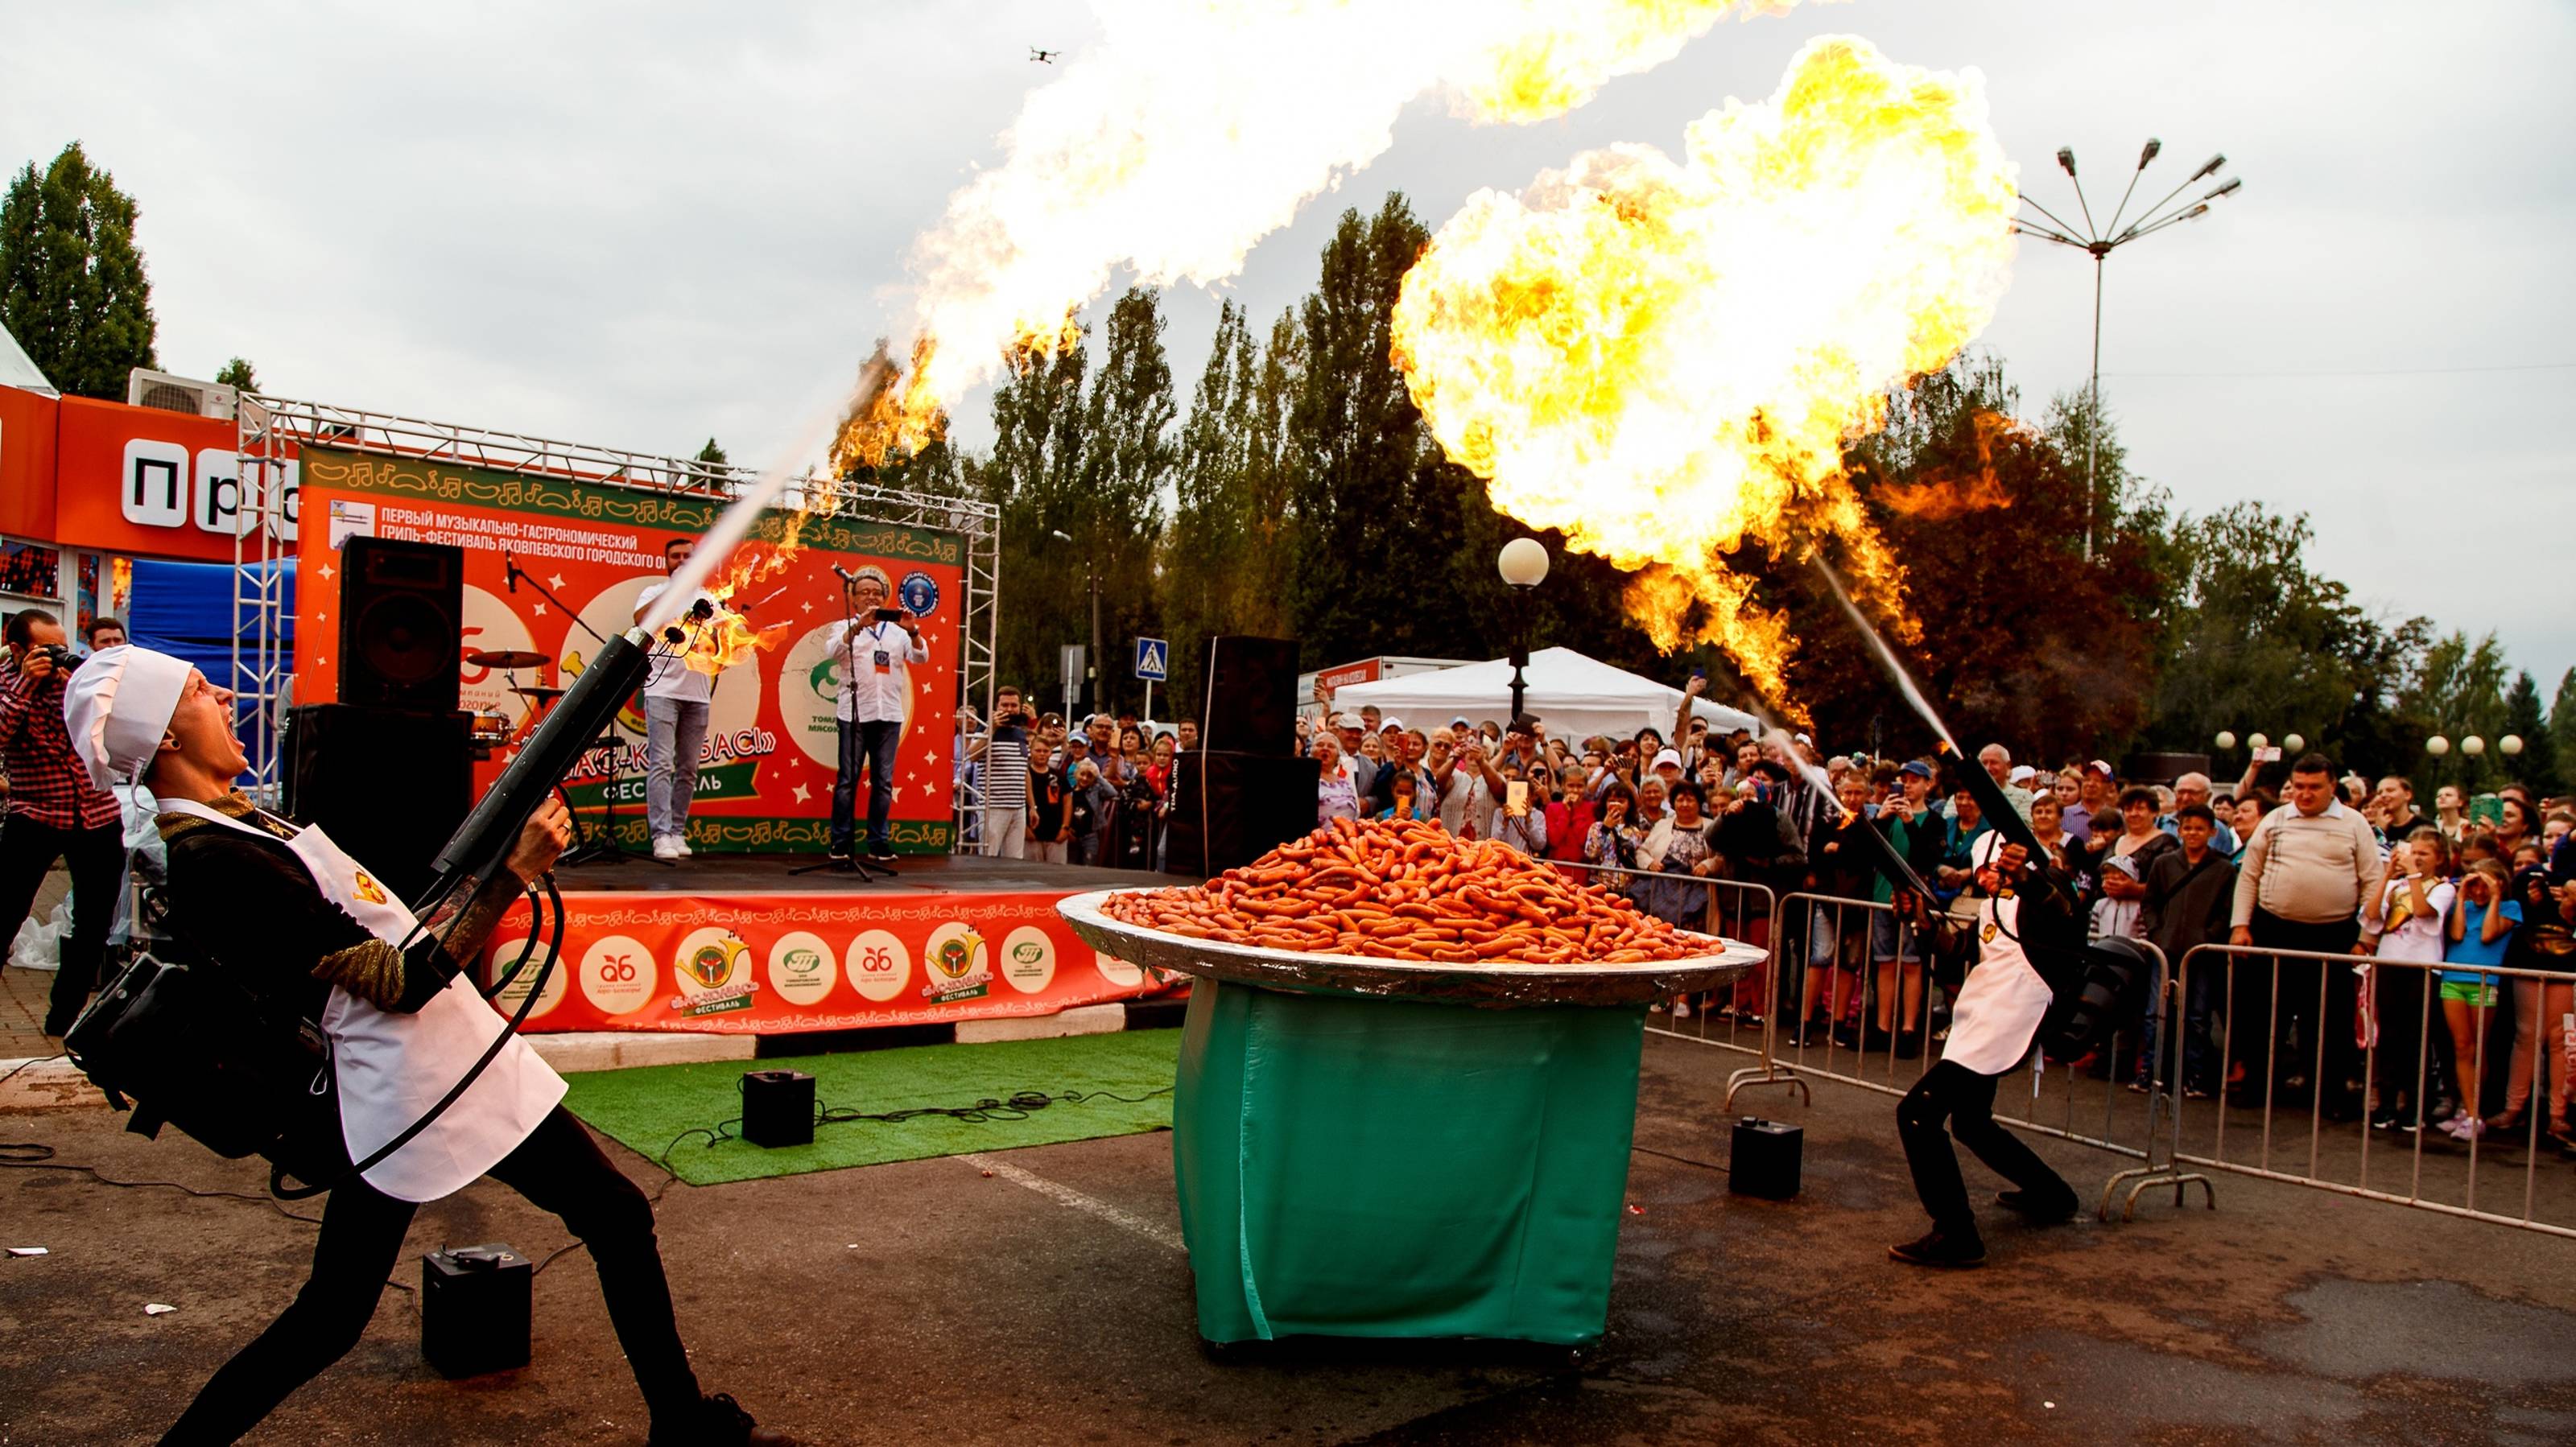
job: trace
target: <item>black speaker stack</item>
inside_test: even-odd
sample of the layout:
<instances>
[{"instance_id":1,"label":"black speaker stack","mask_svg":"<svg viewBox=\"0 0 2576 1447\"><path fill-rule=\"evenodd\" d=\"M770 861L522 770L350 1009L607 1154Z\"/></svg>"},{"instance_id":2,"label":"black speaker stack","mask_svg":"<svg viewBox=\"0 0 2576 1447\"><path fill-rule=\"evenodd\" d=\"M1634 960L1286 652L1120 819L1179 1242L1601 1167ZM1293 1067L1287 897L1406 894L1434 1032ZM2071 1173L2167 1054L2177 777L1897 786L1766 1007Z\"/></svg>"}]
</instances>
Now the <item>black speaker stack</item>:
<instances>
[{"instance_id":1,"label":"black speaker stack","mask_svg":"<svg viewBox=\"0 0 2576 1447\"><path fill-rule=\"evenodd\" d=\"M1207 876L1248 862L1280 844L1314 829L1320 763L1295 751L1297 644L1292 640L1219 635L1209 641L1198 713L1200 747L1175 756L1165 865L1168 872Z\"/></svg>"},{"instance_id":2,"label":"black speaker stack","mask_svg":"<svg viewBox=\"0 0 2576 1447\"><path fill-rule=\"evenodd\" d=\"M302 705L290 710L286 737L285 808L291 818L320 827L403 897L414 898L435 877L430 861L465 818L472 801L472 716L459 710L463 557L459 547L362 536L348 538L339 555L338 701Z\"/></svg>"}]
</instances>

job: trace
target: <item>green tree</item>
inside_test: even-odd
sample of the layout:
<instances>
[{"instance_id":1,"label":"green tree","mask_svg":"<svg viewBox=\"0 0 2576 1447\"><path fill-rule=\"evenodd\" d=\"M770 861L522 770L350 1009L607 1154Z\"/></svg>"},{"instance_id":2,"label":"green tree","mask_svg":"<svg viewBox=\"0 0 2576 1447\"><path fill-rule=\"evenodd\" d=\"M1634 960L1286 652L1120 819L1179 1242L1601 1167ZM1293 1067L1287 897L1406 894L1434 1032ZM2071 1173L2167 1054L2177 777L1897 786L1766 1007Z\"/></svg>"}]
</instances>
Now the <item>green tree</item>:
<instances>
[{"instance_id":1,"label":"green tree","mask_svg":"<svg viewBox=\"0 0 2576 1447\"><path fill-rule=\"evenodd\" d=\"M1175 698L1192 698L1200 682L1199 663L1207 638L1220 634L1272 635L1287 631L1283 602L1289 531L1295 524L1283 491L1280 446L1284 419L1296 372L1296 333L1284 315L1266 350L1251 335L1247 315L1230 301L1223 304L1211 350L1177 441L1173 509L1162 547L1160 609L1172 648L1170 687Z\"/></svg>"},{"instance_id":2,"label":"green tree","mask_svg":"<svg viewBox=\"0 0 2576 1447\"><path fill-rule=\"evenodd\" d=\"M2501 726L2505 734L2519 737L2523 745L2520 754L2503 757L2499 762L2507 777L2530 786L2543 796L2553 794L2563 787L2558 768L2559 759L2548 721L2542 712L2537 682L2527 670L2518 671L2506 695Z\"/></svg>"},{"instance_id":3,"label":"green tree","mask_svg":"<svg viewBox=\"0 0 2576 1447\"><path fill-rule=\"evenodd\" d=\"M2175 750L2204 751L2219 730L2280 737L2294 731L2340 757L2341 764L2368 774L2394 771L2414 760L2406 737L2420 717L2398 696L2405 662L2420 652L2431 625L2421 618L2386 625L2353 602L2345 585L2313 572L2306 559L2313 532L2305 514L2284 517L2251 500L2209 515L2177 519L2166 536L2164 557L2174 570L2172 602L2164 614L2159 676L2149 740Z\"/></svg>"},{"instance_id":4,"label":"green tree","mask_svg":"<svg viewBox=\"0 0 2576 1447\"><path fill-rule=\"evenodd\" d=\"M226 362L213 379L217 384L233 387L243 392L257 392L257 386L253 366L247 359L236 356Z\"/></svg>"},{"instance_id":5,"label":"green tree","mask_svg":"<svg viewBox=\"0 0 2576 1447\"><path fill-rule=\"evenodd\" d=\"M2556 762L2565 769L2576 770L2576 666L2563 673L2554 695L2548 721L2548 731L2551 741L2551 751Z\"/></svg>"},{"instance_id":6,"label":"green tree","mask_svg":"<svg viewBox=\"0 0 2576 1447\"><path fill-rule=\"evenodd\" d=\"M2443 783L2458 784L2469 794L2488 791L2504 780L2500 751L2493 746L2505 731L2505 664L2501 648L2492 632L2474 640L2456 630L2425 647L2415 674L2398 699L2398 712L2428 732L2448 737L2453 747L2444 756L2418 755L2415 777L2419 797L2431 798L2431 790ZM2486 753L2472 757L2459 745L2472 735L2486 742Z\"/></svg>"},{"instance_id":7,"label":"green tree","mask_svg":"<svg viewBox=\"0 0 2576 1447\"><path fill-rule=\"evenodd\" d=\"M1096 571L1102 708L1141 708L1143 684L1131 675L1132 638L1159 634L1155 577L1156 547L1163 528L1163 494L1171 482L1178 453L1170 434L1176 412L1172 377L1162 338L1166 326L1156 291L1134 286L1114 303L1104 325L1100 358L1082 408L1074 513L1081 525L1069 529Z\"/></svg>"},{"instance_id":8,"label":"green tree","mask_svg":"<svg viewBox=\"0 0 2576 1447\"><path fill-rule=\"evenodd\" d=\"M144 261L135 243L136 204L116 187L110 173L93 169L78 142L68 145L41 174L31 162L16 175L0 205L0 319L53 384L68 394L122 400L131 368L156 368L155 328Z\"/></svg>"},{"instance_id":9,"label":"green tree","mask_svg":"<svg viewBox=\"0 0 2576 1447\"><path fill-rule=\"evenodd\" d=\"M1079 540L1078 489L1084 383L1088 369L1087 329L1074 329L1071 344L1049 355L1022 350L1006 358L1004 380L994 389L991 405L994 440L990 453L963 465L966 486L999 510L1001 602L996 645L997 682L1019 685L1048 705L1058 700L1059 646L1089 642L1089 604ZM1072 679L1078 699L1084 680Z\"/></svg>"},{"instance_id":10,"label":"green tree","mask_svg":"<svg viewBox=\"0 0 2576 1447\"><path fill-rule=\"evenodd\" d=\"M710 436L706 443L694 456L694 460L719 468L729 465L729 457L726 451L714 437ZM247 376L247 364L243 364L245 373Z\"/></svg>"}]
</instances>

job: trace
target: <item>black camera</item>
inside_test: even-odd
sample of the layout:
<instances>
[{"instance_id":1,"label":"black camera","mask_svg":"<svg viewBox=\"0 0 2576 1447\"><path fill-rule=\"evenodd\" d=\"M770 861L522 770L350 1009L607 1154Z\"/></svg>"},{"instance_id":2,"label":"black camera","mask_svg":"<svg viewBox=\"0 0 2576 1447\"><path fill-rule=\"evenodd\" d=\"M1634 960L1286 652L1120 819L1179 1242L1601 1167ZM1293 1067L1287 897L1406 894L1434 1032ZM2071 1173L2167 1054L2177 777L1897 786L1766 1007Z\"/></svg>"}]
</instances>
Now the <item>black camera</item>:
<instances>
[{"instance_id":1,"label":"black camera","mask_svg":"<svg viewBox=\"0 0 2576 1447\"><path fill-rule=\"evenodd\" d=\"M31 645L29 655L46 657L58 672L68 674L77 668L85 659L66 644Z\"/></svg>"}]
</instances>

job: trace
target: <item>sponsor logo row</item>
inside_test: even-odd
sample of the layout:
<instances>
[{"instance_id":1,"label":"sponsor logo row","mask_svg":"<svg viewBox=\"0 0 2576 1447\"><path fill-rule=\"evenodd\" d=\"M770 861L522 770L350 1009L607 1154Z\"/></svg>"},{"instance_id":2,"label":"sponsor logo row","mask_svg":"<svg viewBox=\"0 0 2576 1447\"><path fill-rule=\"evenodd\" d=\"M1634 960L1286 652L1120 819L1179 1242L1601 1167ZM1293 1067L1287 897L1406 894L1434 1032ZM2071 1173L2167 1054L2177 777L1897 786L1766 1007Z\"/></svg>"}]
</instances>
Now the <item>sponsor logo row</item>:
<instances>
[{"instance_id":1,"label":"sponsor logo row","mask_svg":"<svg viewBox=\"0 0 2576 1447\"><path fill-rule=\"evenodd\" d=\"M821 1007L843 982L868 1002L937 1005L985 997L999 988L1027 996L1042 993L1056 978L1059 950L1054 940L1038 925L1022 925L1007 933L997 951L969 924L950 921L930 933L918 963L901 937L881 929L862 931L839 944L807 930L785 932L767 947L765 960L732 929L705 926L684 936L668 962L631 935L607 935L588 944L577 960L568 954L549 975L529 1018L543 1018L575 987L598 1012L616 1017L649 1010L687 1017L754 1009L764 991L789 1008ZM1116 986L1133 987L1143 979L1135 965L1086 949L1098 974ZM503 1010L515 1013L535 981L535 955L494 1000ZM522 937L496 945L490 959L495 976L518 960L527 943Z\"/></svg>"}]
</instances>

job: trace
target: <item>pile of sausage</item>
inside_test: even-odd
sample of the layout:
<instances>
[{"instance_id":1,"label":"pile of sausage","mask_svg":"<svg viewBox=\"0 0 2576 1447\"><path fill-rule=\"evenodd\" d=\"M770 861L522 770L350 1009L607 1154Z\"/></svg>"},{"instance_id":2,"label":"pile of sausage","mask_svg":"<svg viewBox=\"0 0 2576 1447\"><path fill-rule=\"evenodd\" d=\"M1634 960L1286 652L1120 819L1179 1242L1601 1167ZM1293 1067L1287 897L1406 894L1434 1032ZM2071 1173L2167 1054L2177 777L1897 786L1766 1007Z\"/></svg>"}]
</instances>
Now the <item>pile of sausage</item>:
<instances>
[{"instance_id":1,"label":"pile of sausage","mask_svg":"<svg viewBox=\"0 0 2576 1447\"><path fill-rule=\"evenodd\" d=\"M1425 821L1336 821L1200 886L1113 894L1102 912L1124 923L1194 938L1291 951L1454 963L1641 963L1710 954L1713 942L1685 934L1598 885L1572 882L1565 874L1496 841L1464 841Z\"/></svg>"}]
</instances>

